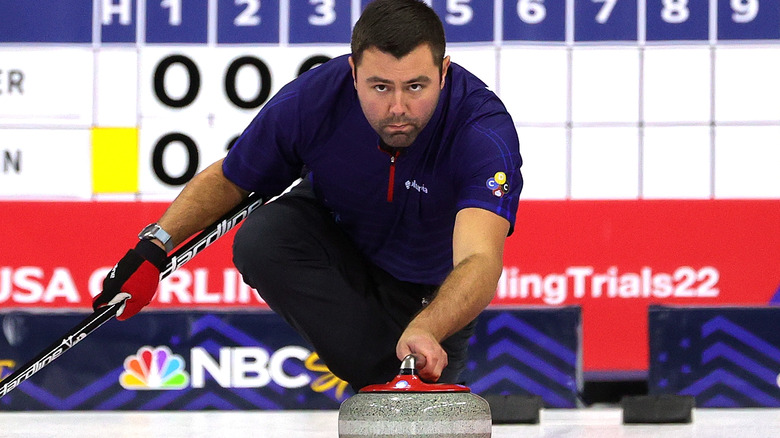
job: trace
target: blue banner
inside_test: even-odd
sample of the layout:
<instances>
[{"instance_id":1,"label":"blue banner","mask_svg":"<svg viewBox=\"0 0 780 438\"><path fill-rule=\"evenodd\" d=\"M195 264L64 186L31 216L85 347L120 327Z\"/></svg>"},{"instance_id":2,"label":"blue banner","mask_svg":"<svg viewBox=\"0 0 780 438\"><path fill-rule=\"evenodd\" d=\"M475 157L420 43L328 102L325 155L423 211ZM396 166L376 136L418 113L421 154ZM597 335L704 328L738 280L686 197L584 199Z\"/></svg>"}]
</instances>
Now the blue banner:
<instances>
[{"instance_id":1,"label":"blue banner","mask_svg":"<svg viewBox=\"0 0 780 438\"><path fill-rule=\"evenodd\" d=\"M473 392L480 394L502 394L537 395L542 397L545 407L552 408L574 408L579 406L579 395L583 387L582 368L582 314L578 305L558 308L532 308L484 312L481 316L469 349L470 360L464 377Z\"/></svg>"},{"instance_id":2,"label":"blue banner","mask_svg":"<svg viewBox=\"0 0 780 438\"><path fill-rule=\"evenodd\" d=\"M0 400L0 408L8 410L227 410L338 409L342 401L353 394L347 383L333 376L311 348L278 316L271 312L151 312L142 313L125 322L112 320ZM483 313L471 344L468 370L464 378L474 392L484 394L540 394L548 407L574 407L581 384L580 325L580 308L558 309L537 309L489 310ZM0 376L5 377L45 348L86 317L83 313L39 313L13 312L0 315L3 336L0 340Z\"/></svg>"},{"instance_id":3,"label":"blue banner","mask_svg":"<svg viewBox=\"0 0 780 438\"><path fill-rule=\"evenodd\" d=\"M777 323L780 319L780 307L721 307L679 308L652 306L649 311L650 355L649 378L649 390L651 394L677 394L694 396L698 407L739 408L744 407L780 407L780 333L777 329Z\"/></svg>"}]
</instances>

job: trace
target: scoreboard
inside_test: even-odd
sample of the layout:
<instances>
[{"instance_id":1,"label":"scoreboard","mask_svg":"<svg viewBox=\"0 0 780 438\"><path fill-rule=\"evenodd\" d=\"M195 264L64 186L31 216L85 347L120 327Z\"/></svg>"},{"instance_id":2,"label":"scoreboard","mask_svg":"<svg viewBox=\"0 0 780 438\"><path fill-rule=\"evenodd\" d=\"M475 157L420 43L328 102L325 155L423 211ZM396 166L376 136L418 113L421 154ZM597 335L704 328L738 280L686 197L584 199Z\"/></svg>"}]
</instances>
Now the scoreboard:
<instances>
[{"instance_id":1,"label":"scoreboard","mask_svg":"<svg viewBox=\"0 0 780 438\"><path fill-rule=\"evenodd\" d=\"M765 157L780 158L780 146L763 141L780 130L780 84L780 0L428 0L444 23L452 59L470 69L503 99L517 123L529 181L525 199L760 198L780 196L780 179ZM222 155L263 104L290 79L334 56L348 52L351 29L368 0L67 0L28 2L0 1L0 198L89 199L104 196L128 196L139 199L170 199L199 170ZM739 139L745 136L760 140L745 150Z\"/></svg>"},{"instance_id":2,"label":"scoreboard","mask_svg":"<svg viewBox=\"0 0 780 438\"><path fill-rule=\"evenodd\" d=\"M0 34L5 43L140 44L294 44L349 43L352 26L369 0L95 0L91 1L75 0L45 1L28 4L4 0ZM449 43L522 41L527 42L650 41L719 41L780 39L780 6L773 0L488 0L426 0L443 19Z\"/></svg>"}]
</instances>

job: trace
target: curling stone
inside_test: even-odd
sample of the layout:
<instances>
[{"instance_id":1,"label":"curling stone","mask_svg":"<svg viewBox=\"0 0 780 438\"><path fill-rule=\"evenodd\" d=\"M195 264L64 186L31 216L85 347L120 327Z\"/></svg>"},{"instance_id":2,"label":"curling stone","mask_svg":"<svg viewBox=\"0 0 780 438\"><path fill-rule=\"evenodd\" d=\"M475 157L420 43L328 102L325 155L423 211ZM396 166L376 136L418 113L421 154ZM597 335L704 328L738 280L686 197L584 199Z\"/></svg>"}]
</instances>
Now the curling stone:
<instances>
[{"instance_id":1,"label":"curling stone","mask_svg":"<svg viewBox=\"0 0 780 438\"><path fill-rule=\"evenodd\" d=\"M484 399L472 393L467 386L452 384L429 384L422 381L417 374L415 356L409 355L402 361L399 374L391 381L385 384L367 386L342 403L339 411L338 426L340 438L386 437L447 438L491 438L491 414L489 405Z\"/></svg>"}]
</instances>

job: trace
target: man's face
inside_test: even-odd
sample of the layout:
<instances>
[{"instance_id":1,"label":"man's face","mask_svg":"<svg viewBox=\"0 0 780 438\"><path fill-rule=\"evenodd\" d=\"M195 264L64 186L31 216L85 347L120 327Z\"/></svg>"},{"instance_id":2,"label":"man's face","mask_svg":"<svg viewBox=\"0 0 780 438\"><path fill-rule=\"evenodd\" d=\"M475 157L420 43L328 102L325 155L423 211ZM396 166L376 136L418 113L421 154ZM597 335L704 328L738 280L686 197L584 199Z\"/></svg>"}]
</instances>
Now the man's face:
<instances>
[{"instance_id":1,"label":"man's face","mask_svg":"<svg viewBox=\"0 0 780 438\"><path fill-rule=\"evenodd\" d=\"M387 145L395 147L406 147L412 144L434 113L449 65L449 57L444 58L441 68L441 77L439 71L440 66L435 64L429 46L423 43L401 59L372 47L364 51L359 65L355 65L353 59L349 59L355 86L362 109L369 123Z\"/></svg>"}]
</instances>

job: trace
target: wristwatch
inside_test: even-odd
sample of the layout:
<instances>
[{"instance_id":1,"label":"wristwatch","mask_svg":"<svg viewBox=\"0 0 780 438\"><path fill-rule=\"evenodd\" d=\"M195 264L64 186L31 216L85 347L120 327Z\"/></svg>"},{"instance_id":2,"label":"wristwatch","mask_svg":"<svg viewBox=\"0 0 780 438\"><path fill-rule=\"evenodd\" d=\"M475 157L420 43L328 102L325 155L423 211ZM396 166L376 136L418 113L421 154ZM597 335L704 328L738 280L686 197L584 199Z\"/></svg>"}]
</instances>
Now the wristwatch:
<instances>
[{"instance_id":1,"label":"wristwatch","mask_svg":"<svg viewBox=\"0 0 780 438\"><path fill-rule=\"evenodd\" d=\"M156 239L160 241L164 246L166 251L169 252L173 249L173 243L171 240L171 236L164 230L161 227L158 223L152 223L143 228L137 237L142 240L147 240Z\"/></svg>"}]
</instances>

